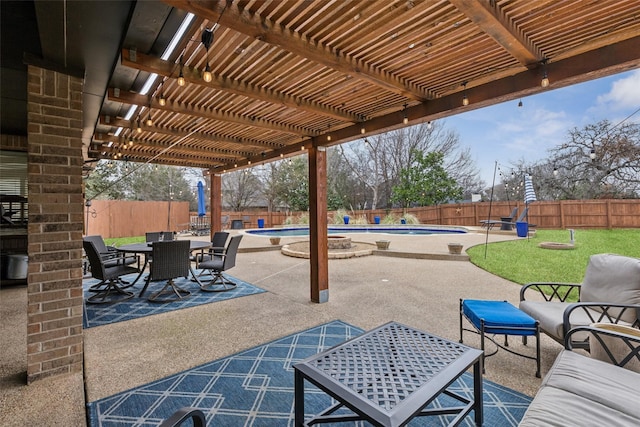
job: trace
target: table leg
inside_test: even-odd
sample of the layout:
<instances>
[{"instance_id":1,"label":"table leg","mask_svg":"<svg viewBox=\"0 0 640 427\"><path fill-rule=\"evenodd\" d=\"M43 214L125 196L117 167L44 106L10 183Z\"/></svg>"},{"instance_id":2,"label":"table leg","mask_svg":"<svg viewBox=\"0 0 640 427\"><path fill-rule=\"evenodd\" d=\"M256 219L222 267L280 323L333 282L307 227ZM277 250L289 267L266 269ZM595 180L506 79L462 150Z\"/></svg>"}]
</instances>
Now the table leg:
<instances>
[{"instance_id":1,"label":"table leg","mask_svg":"<svg viewBox=\"0 0 640 427\"><path fill-rule=\"evenodd\" d=\"M303 376L299 371L294 369L294 427L300 427L304 426L304 380Z\"/></svg>"},{"instance_id":2,"label":"table leg","mask_svg":"<svg viewBox=\"0 0 640 427\"><path fill-rule=\"evenodd\" d=\"M483 382L482 375L483 367L482 358L481 356L474 365L473 371L474 381L474 408L475 420L476 426L482 426L483 422Z\"/></svg>"},{"instance_id":3,"label":"table leg","mask_svg":"<svg viewBox=\"0 0 640 427\"><path fill-rule=\"evenodd\" d=\"M138 275L135 279L131 284L130 286L131 286L135 285L142 275L147 267L148 263L148 258L146 254L145 255L144 262L142 267Z\"/></svg>"}]
</instances>

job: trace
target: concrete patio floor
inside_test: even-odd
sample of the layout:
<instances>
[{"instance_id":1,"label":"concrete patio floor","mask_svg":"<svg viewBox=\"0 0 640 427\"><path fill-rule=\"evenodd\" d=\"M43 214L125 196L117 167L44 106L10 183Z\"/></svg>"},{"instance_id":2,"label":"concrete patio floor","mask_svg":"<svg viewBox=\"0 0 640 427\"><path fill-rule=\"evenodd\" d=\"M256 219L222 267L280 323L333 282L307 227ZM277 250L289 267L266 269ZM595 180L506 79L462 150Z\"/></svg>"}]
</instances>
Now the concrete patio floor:
<instances>
[{"instance_id":1,"label":"concrete patio floor","mask_svg":"<svg viewBox=\"0 0 640 427\"><path fill-rule=\"evenodd\" d=\"M481 229L462 235L384 235L391 243L389 251L365 257L331 260L329 264L329 302L322 304L310 303L309 260L284 256L270 244L267 237L247 235L243 238L235 267L228 274L265 289L265 293L190 308L85 330L85 358L84 373L42 380L29 386L25 385L26 355L26 287L0 289L2 360L0 383L0 426L43 425L85 426L85 402L99 399L337 318L365 330L393 320L457 341L459 337L459 298L507 300L517 306L520 286L479 269L469 262L466 256L452 257L447 254L447 242L462 242L465 248L484 243L486 235ZM531 396L535 394L541 380L535 377L535 362L501 351L487 360L485 378ZM547 372L562 347L547 337L541 336L542 376ZM489 242L517 238L513 232L490 232ZM352 241L375 242L381 235L351 233ZM516 336L509 343L515 349L534 354L534 346L524 347ZM465 344L479 347L478 336L465 332ZM306 239L303 237L284 237L281 244ZM523 244L537 244L536 239L522 239ZM184 236L184 238L208 239L204 237Z\"/></svg>"}]
</instances>

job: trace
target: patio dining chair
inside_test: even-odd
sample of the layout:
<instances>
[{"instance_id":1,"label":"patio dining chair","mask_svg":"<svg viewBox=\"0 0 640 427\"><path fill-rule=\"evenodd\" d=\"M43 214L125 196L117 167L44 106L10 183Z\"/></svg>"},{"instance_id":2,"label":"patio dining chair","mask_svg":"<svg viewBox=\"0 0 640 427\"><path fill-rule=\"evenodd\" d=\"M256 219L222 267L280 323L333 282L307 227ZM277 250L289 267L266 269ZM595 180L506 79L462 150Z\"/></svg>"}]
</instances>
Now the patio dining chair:
<instances>
[{"instance_id":1,"label":"patio dining chair","mask_svg":"<svg viewBox=\"0 0 640 427\"><path fill-rule=\"evenodd\" d=\"M223 273L235 266L236 256L242 235L233 235L226 248L221 254L199 264L199 268L209 271L212 276L212 281L202 283L200 287L203 291L212 292L219 292L231 290L238 285L224 277Z\"/></svg>"},{"instance_id":2,"label":"patio dining chair","mask_svg":"<svg viewBox=\"0 0 640 427\"><path fill-rule=\"evenodd\" d=\"M174 239L174 237L173 232L167 231L162 231L160 232L146 232L145 235L146 242L149 243L160 241L160 238L162 235L163 241L170 241Z\"/></svg>"},{"instance_id":3,"label":"patio dining chair","mask_svg":"<svg viewBox=\"0 0 640 427\"><path fill-rule=\"evenodd\" d=\"M140 270L140 258L135 255L126 255L119 252L115 247L106 245L101 235L91 235L83 237L83 241L88 241L93 243L106 268L113 267L124 264L125 265L130 265L137 264L137 269ZM91 291L95 291L104 285L104 281L91 287ZM123 289L132 285L125 281L120 280ZM88 263L87 266L90 270L92 264ZM87 273L86 268L83 274Z\"/></svg>"},{"instance_id":4,"label":"patio dining chair","mask_svg":"<svg viewBox=\"0 0 640 427\"><path fill-rule=\"evenodd\" d=\"M157 281L166 281L164 286L158 291L149 296L148 300L152 302L168 302L180 300L190 295L192 292L182 288L175 283L174 279L182 277L186 278L189 274L190 270L190 240L176 240L172 241L153 242L151 260L149 263L149 273L146 279L145 284L139 295L142 297L150 282Z\"/></svg>"},{"instance_id":5,"label":"patio dining chair","mask_svg":"<svg viewBox=\"0 0 640 427\"><path fill-rule=\"evenodd\" d=\"M124 261L120 262L117 258L110 258L106 260L102 257L93 241L89 240L83 240L83 246L84 250L89 260L92 277L102 281L97 285L92 286L90 290L96 293L87 299L87 303L97 304L104 303L112 303L127 300L133 297L133 293L125 290L122 282L121 277L128 274L139 273L139 270L124 263ZM125 258L124 253L120 258ZM112 263L109 267L106 263Z\"/></svg>"}]
</instances>

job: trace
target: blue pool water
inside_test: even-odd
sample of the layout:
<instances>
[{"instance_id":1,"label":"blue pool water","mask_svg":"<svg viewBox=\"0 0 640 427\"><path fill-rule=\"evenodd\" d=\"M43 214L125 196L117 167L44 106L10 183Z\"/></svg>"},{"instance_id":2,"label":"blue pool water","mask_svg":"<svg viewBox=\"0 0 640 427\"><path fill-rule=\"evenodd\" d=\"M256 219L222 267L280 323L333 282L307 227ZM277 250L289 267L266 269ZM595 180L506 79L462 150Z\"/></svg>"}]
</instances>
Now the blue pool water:
<instances>
[{"instance_id":1,"label":"blue pool water","mask_svg":"<svg viewBox=\"0 0 640 427\"><path fill-rule=\"evenodd\" d=\"M355 233L383 233L390 234L413 235L448 234L461 234L467 232L461 229L431 228L421 227L401 226L391 227L377 226L375 227L328 227L328 234ZM309 227L288 227L280 229L259 229L247 230L246 232L250 234L271 237L301 236L305 236L309 235Z\"/></svg>"}]
</instances>

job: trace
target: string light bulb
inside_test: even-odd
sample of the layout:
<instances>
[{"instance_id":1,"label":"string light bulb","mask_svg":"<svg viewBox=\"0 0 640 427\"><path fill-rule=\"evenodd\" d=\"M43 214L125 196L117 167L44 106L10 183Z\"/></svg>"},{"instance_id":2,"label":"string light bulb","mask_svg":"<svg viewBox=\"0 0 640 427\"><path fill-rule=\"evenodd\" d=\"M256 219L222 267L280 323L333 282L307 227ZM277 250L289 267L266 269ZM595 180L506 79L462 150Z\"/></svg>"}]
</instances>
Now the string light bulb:
<instances>
[{"instance_id":1,"label":"string light bulb","mask_svg":"<svg viewBox=\"0 0 640 427\"><path fill-rule=\"evenodd\" d=\"M165 106L166 104L166 99L163 95L162 92L159 97L159 101L158 101L160 106Z\"/></svg>"},{"instance_id":2,"label":"string light bulb","mask_svg":"<svg viewBox=\"0 0 640 427\"><path fill-rule=\"evenodd\" d=\"M522 100L519 100L518 104L516 105L520 108L523 107L523 103Z\"/></svg>"},{"instance_id":3,"label":"string light bulb","mask_svg":"<svg viewBox=\"0 0 640 427\"><path fill-rule=\"evenodd\" d=\"M180 58L180 69L179 76L177 80L177 84L181 87L183 87L186 85L186 81L184 77L183 71L184 63L184 56L183 54Z\"/></svg>"},{"instance_id":4,"label":"string light bulb","mask_svg":"<svg viewBox=\"0 0 640 427\"><path fill-rule=\"evenodd\" d=\"M139 117L137 121L137 126L136 131L137 133L141 133L142 131L141 123L141 119Z\"/></svg>"},{"instance_id":5,"label":"string light bulb","mask_svg":"<svg viewBox=\"0 0 640 427\"><path fill-rule=\"evenodd\" d=\"M541 87L545 88L548 87L550 82L549 81L548 75L546 67L547 61L547 59L546 58L541 61L541 62L543 69L543 77L541 81Z\"/></svg>"},{"instance_id":6,"label":"string light bulb","mask_svg":"<svg viewBox=\"0 0 640 427\"><path fill-rule=\"evenodd\" d=\"M407 105L405 102L403 111L404 111L403 118L403 122L406 126L409 122L409 120L406 112L407 106Z\"/></svg>"},{"instance_id":7,"label":"string light bulb","mask_svg":"<svg viewBox=\"0 0 640 427\"><path fill-rule=\"evenodd\" d=\"M462 103L463 106L468 106L469 104L469 100L466 92L466 88L467 82L464 82L462 85L464 89Z\"/></svg>"},{"instance_id":8,"label":"string light bulb","mask_svg":"<svg viewBox=\"0 0 640 427\"><path fill-rule=\"evenodd\" d=\"M153 121L151 117L150 110L149 108L148 115L146 122L146 125L150 127L153 126Z\"/></svg>"},{"instance_id":9,"label":"string light bulb","mask_svg":"<svg viewBox=\"0 0 640 427\"><path fill-rule=\"evenodd\" d=\"M207 62L203 76L203 80L208 83L212 81L212 75L209 64Z\"/></svg>"}]
</instances>

